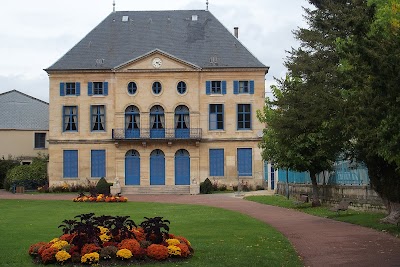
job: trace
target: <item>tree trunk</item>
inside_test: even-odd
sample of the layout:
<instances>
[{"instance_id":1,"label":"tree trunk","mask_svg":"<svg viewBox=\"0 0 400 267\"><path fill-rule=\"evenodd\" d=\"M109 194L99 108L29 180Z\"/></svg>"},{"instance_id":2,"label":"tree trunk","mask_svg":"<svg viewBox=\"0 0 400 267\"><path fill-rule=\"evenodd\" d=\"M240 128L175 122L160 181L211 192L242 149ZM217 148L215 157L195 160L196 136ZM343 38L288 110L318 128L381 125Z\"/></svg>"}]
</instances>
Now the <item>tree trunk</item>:
<instances>
[{"instance_id":1,"label":"tree trunk","mask_svg":"<svg viewBox=\"0 0 400 267\"><path fill-rule=\"evenodd\" d=\"M395 225L399 223L400 223L400 203L394 202L392 202L386 199L384 199L384 203L388 211L388 216L380 220L381 223L393 224Z\"/></svg>"},{"instance_id":2,"label":"tree trunk","mask_svg":"<svg viewBox=\"0 0 400 267\"><path fill-rule=\"evenodd\" d=\"M312 207L316 207L321 206L321 203L319 197L318 186L316 177L316 173L314 172L310 172L310 175L312 183Z\"/></svg>"}]
</instances>

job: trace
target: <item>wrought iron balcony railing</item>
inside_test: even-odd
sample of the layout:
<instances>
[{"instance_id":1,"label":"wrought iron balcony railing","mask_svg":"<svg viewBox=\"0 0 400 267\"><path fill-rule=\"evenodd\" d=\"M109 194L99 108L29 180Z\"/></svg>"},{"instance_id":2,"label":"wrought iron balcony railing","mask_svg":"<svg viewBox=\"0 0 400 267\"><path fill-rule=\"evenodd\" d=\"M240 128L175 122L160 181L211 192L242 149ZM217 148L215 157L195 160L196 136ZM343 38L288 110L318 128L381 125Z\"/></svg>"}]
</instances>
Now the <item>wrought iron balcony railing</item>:
<instances>
[{"instance_id":1,"label":"wrought iron balcony railing","mask_svg":"<svg viewBox=\"0 0 400 267\"><path fill-rule=\"evenodd\" d=\"M128 129L116 128L118 129L113 129L112 134L112 138L115 140L140 140L159 139L172 140L181 139L188 140L186 139L199 140L202 138L202 128L178 129L171 128L163 129L152 129L148 128L132 129Z\"/></svg>"}]
</instances>

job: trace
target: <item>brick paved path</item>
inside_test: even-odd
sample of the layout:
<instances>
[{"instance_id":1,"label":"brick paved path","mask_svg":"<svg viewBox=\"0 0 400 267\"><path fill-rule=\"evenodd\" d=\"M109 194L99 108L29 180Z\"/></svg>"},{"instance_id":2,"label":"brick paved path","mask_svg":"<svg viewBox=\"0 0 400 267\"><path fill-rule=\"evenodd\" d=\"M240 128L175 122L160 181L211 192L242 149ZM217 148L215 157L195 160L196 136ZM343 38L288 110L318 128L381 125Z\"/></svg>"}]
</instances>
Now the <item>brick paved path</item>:
<instances>
[{"instance_id":1,"label":"brick paved path","mask_svg":"<svg viewBox=\"0 0 400 267\"><path fill-rule=\"evenodd\" d=\"M274 227L286 236L294 246L301 257L305 266L348 266L373 267L400 266L400 239L384 233L363 227L314 216L288 209L265 205L248 201L235 197L231 194L214 194L212 195L126 195L130 201L145 202L182 203L212 206L240 212L260 220ZM70 200L77 195L59 194L12 194L0 189L0 199L29 199Z\"/></svg>"}]
</instances>

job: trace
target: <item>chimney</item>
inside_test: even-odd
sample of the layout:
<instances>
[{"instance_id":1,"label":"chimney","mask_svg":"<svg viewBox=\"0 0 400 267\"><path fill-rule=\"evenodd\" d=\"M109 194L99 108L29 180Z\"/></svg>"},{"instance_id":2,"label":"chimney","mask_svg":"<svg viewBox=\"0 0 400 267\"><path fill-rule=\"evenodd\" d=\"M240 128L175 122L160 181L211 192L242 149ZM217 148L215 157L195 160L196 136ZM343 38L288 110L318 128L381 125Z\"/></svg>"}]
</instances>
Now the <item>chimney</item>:
<instances>
[{"instance_id":1,"label":"chimney","mask_svg":"<svg viewBox=\"0 0 400 267\"><path fill-rule=\"evenodd\" d=\"M238 38L239 30L239 28L238 27L234 27L234 35L237 39Z\"/></svg>"}]
</instances>

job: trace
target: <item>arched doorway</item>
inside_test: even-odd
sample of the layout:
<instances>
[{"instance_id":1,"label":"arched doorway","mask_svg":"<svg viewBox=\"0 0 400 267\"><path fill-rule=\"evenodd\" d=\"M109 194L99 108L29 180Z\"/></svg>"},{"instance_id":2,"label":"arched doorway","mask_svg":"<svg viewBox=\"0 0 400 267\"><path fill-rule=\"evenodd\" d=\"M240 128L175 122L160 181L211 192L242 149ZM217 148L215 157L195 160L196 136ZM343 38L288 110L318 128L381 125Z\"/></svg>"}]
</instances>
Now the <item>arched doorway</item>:
<instances>
[{"instance_id":1,"label":"arched doorway","mask_svg":"<svg viewBox=\"0 0 400 267\"><path fill-rule=\"evenodd\" d=\"M126 153L125 158L125 185L140 185L140 155L138 151L134 150L130 150Z\"/></svg>"},{"instance_id":2,"label":"arched doorway","mask_svg":"<svg viewBox=\"0 0 400 267\"><path fill-rule=\"evenodd\" d=\"M156 149L155 151L154 149L150 155L150 185L165 185L165 156L162 150Z\"/></svg>"},{"instance_id":3,"label":"arched doorway","mask_svg":"<svg viewBox=\"0 0 400 267\"><path fill-rule=\"evenodd\" d=\"M179 149L175 154L175 184L178 185L190 185L190 155L188 151L184 149Z\"/></svg>"}]
</instances>

